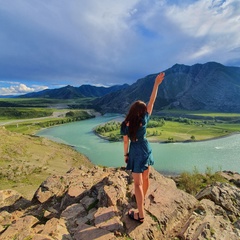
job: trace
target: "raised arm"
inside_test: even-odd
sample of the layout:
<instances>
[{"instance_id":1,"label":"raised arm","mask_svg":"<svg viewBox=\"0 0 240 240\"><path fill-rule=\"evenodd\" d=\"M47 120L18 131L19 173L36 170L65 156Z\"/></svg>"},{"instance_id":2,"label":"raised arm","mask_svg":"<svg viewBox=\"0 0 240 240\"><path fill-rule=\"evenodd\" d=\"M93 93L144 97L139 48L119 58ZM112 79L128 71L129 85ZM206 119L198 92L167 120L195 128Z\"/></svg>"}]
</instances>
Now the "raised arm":
<instances>
[{"instance_id":1,"label":"raised arm","mask_svg":"<svg viewBox=\"0 0 240 240\"><path fill-rule=\"evenodd\" d=\"M154 104L157 96L158 88L158 87L162 82L164 78L165 74L163 71L162 73L161 73L156 77L152 92L150 98L149 102L147 106L147 111L149 115L151 115Z\"/></svg>"}]
</instances>

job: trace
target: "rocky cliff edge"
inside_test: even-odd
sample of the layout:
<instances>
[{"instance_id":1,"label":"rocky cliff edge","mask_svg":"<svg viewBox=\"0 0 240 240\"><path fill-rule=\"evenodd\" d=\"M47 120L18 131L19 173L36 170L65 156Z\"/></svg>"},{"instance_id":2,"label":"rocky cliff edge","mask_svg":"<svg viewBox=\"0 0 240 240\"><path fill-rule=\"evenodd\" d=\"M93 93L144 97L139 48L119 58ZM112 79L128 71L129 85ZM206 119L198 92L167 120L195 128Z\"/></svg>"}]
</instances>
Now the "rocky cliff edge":
<instances>
[{"instance_id":1,"label":"rocky cliff edge","mask_svg":"<svg viewBox=\"0 0 240 240\"><path fill-rule=\"evenodd\" d=\"M240 192L238 187L225 183L216 183L204 189L194 197L177 188L173 180L165 177L152 169L150 176L150 187L146 198L145 207L146 214L144 223L140 224L128 218L127 213L129 209L136 207L133 189L133 182L130 174L122 169L96 167L92 168L81 167L69 170L65 175L53 176L46 179L37 190L31 202L27 200L14 190L0 190L0 240L12 239L27 240L51 240L55 239L74 240L89 240L96 239L101 240L123 239L127 240L134 239L138 240L145 239L192 239L229 239L234 240L240 239Z\"/></svg>"}]
</instances>

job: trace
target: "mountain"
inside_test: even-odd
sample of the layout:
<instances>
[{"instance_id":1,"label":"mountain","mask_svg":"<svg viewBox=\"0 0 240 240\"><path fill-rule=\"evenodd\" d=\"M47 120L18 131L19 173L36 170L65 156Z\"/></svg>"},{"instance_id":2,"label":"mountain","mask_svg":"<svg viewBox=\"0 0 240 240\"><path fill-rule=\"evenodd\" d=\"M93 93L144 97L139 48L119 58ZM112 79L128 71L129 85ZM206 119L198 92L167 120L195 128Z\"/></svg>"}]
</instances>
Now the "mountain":
<instances>
[{"instance_id":1,"label":"mountain","mask_svg":"<svg viewBox=\"0 0 240 240\"><path fill-rule=\"evenodd\" d=\"M240 67L230 67L214 62L209 62L204 64L196 64L192 66L189 66L181 64L176 64L165 71L165 78L163 82L160 86L154 109L155 112L165 109L203 110L225 112L240 112ZM156 75L158 74L151 74L139 80L127 88L109 94L97 99L93 102L101 112L113 112L124 113L128 110L130 105L136 100L140 99L148 103Z\"/></svg>"},{"instance_id":2,"label":"mountain","mask_svg":"<svg viewBox=\"0 0 240 240\"><path fill-rule=\"evenodd\" d=\"M13 95L0 95L0 99L3 98L13 98L17 96Z\"/></svg>"},{"instance_id":3,"label":"mountain","mask_svg":"<svg viewBox=\"0 0 240 240\"><path fill-rule=\"evenodd\" d=\"M99 87L88 85L83 85L79 87L74 87L69 85L61 88L55 89L47 89L42 91L29 93L19 96L19 98L41 98L62 99L72 99L90 97L101 97L112 92L119 91L117 90L123 89L129 86L128 84L123 84L125 85L117 85L110 87Z\"/></svg>"},{"instance_id":4,"label":"mountain","mask_svg":"<svg viewBox=\"0 0 240 240\"><path fill-rule=\"evenodd\" d=\"M115 85L111 87L99 87L88 85L83 85L78 88L81 93L82 94L86 97L101 97L108 94L112 92L115 92L119 90L127 88L129 85L127 84L123 84L125 85Z\"/></svg>"},{"instance_id":5,"label":"mountain","mask_svg":"<svg viewBox=\"0 0 240 240\"><path fill-rule=\"evenodd\" d=\"M84 97L81 93L76 90L78 89L72 86L69 85L64 87L56 89L46 89L38 92L34 92L26 94L19 96L19 98L44 98L61 99L69 99L78 98L82 98Z\"/></svg>"}]
</instances>

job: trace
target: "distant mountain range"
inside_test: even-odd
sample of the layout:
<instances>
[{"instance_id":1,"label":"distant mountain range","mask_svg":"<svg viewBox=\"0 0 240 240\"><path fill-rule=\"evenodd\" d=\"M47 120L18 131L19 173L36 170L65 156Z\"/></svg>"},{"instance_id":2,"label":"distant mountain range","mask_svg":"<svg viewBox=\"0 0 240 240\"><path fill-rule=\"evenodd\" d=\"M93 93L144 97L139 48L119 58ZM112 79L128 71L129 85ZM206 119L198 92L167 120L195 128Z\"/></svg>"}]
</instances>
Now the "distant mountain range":
<instances>
[{"instance_id":1,"label":"distant mountain range","mask_svg":"<svg viewBox=\"0 0 240 240\"><path fill-rule=\"evenodd\" d=\"M130 85L126 84L123 84L125 85L117 85L110 87L99 87L88 85L83 85L79 87L74 87L69 85L61 88L55 89L48 89L37 92L34 92L18 96L20 98L41 98L62 99L69 99L84 98L88 97L92 98L101 97L112 92L115 92L119 90L127 88Z\"/></svg>"},{"instance_id":2,"label":"distant mountain range","mask_svg":"<svg viewBox=\"0 0 240 240\"><path fill-rule=\"evenodd\" d=\"M0 95L0 99L3 98L14 98L16 96L14 95Z\"/></svg>"},{"instance_id":3,"label":"distant mountain range","mask_svg":"<svg viewBox=\"0 0 240 240\"><path fill-rule=\"evenodd\" d=\"M240 112L240 67L230 67L214 62L209 62L205 64L196 64L192 66L188 66L180 64L176 64L172 67L164 71L165 73L165 78L162 84L160 85L158 94L153 111L157 112L164 109L203 110L225 112ZM151 93L155 78L158 74L151 74L139 80L127 88L106 95L93 101L94 105L102 112L112 112L125 113L129 108L130 104L139 99L148 102Z\"/></svg>"},{"instance_id":4,"label":"distant mountain range","mask_svg":"<svg viewBox=\"0 0 240 240\"><path fill-rule=\"evenodd\" d=\"M202 110L224 112L240 112L240 67L230 67L214 62L209 62L204 64L197 64L190 66L180 64L176 64L165 71L165 78L159 89L158 95L154 107L155 114L160 110L167 109ZM99 87L88 85L83 85L79 87L68 86L56 89L49 89L38 92L34 92L19 96L22 98L41 98L64 99L91 98L95 100L89 102L86 106L93 108L103 113L111 112L114 113L125 113L133 102L139 99L148 102L157 73L146 76L138 80L131 85L126 84L109 87ZM79 105L69 107L82 107Z\"/></svg>"}]
</instances>

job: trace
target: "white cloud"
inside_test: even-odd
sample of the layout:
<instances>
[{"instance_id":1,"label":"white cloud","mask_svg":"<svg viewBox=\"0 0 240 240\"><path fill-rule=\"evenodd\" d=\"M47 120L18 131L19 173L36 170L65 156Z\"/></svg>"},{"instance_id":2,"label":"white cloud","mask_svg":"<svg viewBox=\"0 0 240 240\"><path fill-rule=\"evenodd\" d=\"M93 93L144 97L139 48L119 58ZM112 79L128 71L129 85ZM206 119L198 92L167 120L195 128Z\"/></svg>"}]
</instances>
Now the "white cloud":
<instances>
[{"instance_id":1,"label":"white cloud","mask_svg":"<svg viewBox=\"0 0 240 240\"><path fill-rule=\"evenodd\" d=\"M190 56L191 58L196 59L212 52L212 49L207 45L200 47L197 51Z\"/></svg>"},{"instance_id":2,"label":"white cloud","mask_svg":"<svg viewBox=\"0 0 240 240\"><path fill-rule=\"evenodd\" d=\"M5 80L4 82L4 80L0 80L0 84L4 84L2 83L7 84L11 84L9 85L16 84L22 84L19 82L13 81L9 81Z\"/></svg>"},{"instance_id":3,"label":"white cloud","mask_svg":"<svg viewBox=\"0 0 240 240\"><path fill-rule=\"evenodd\" d=\"M9 86L10 87L4 87L0 88L0 95L16 95L29 93L30 92L39 91L49 88L45 86L39 86L29 87L24 84L21 83L21 84Z\"/></svg>"},{"instance_id":4,"label":"white cloud","mask_svg":"<svg viewBox=\"0 0 240 240\"><path fill-rule=\"evenodd\" d=\"M237 35L239 40L239 33L235 30L239 29L240 21L239 22L240 6L240 1L236 0L217 1L201 0L202 1L197 1L187 7L176 6L169 8L167 14L170 19L179 25L179 26L183 31L191 36L198 37L209 35L223 35L227 33L231 33Z\"/></svg>"},{"instance_id":5,"label":"white cloud","mask_svg":"<svg viewBox=\"0 0 240 240\"><path fill-rule=\"evenodd\" d=\"M36 85L32 85L32 87L34 90L34 92L42 91L43 90L48 89L48 86L42 86Z\"/></svg>"},{"instance_id":6,"label":"white cloud","mask_svg":"<svg viewBox=\"0 0 240 240\"><path fill-rule=\"evenodd\" d=\"M232 49L240 47L240 36L239 32L240 26L240 1L236 0L217 0L213 1L205 0L197 1L185 7L177 6L168 9L167 15L176 24L178 24L180 29L189 36L187 43L189 48L184 50L186 50L185 58L194 59L195 61L199 59L209 59L214 58L224 62L231 58L237 57L237 55L232 52Z\"/></svg>"}]
</instances>

